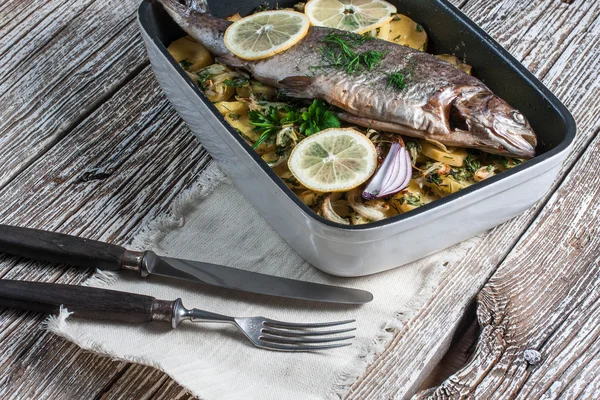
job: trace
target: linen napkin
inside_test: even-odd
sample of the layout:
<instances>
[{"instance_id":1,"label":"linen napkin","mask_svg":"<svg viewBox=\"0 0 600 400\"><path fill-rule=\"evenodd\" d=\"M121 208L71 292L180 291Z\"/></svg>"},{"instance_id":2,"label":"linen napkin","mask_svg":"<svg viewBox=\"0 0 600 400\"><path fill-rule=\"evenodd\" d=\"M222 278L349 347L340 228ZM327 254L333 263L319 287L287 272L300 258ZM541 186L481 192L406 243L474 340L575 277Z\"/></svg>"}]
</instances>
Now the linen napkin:
<instances>
[{"instance_id":1,"label":"linen napkin","mask_svg":"<svg viewBox=\"0 0 600 400\"><path fill-rule=\"evenodd\" d=\"M70 318L67 309L46 322L47 329L89 350L115 358L153 366L165 372L200 399L306 399L341 398L392 336L394 331L412 316L432 294L445 268L463 258L468 249L481 239L475 238L426 258L387 272L360 278L336 278L321 272L307 263L275 232L213 163L201 175L194 186L175 200L169 212L156 218L134 241L131 248L152 249L161 254L205 261L295 279L364 289L373 292L373 302L358 307L308 303L195 286L184 282L152 277L144 280L99 271L87 281L87 285L150 295L167 301L181 297L186 308L194 307L234 316L262 316L292 322L317 322L356 319L356 336L352 346L312 353L283 353L257 349L250 344L242 334L229 325L184 323L174 330L166 324L157 322L141 325L112 323Z\"/></svg>"}]
</instances>

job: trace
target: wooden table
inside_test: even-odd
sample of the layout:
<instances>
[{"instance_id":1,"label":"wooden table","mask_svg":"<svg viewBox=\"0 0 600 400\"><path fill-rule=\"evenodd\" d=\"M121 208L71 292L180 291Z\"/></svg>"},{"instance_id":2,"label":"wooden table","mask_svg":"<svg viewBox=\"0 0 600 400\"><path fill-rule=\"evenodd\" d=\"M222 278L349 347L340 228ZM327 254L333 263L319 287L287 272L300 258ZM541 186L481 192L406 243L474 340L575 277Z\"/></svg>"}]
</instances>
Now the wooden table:
<instances>
[{"instance_id":1,"label":"wooden table","mask_svg":"<svg viewBox=\"0 0 600 400\"><path fill-rule=\"evenodd\" d=\"M600 77L600 1L576 0L569 5L556 0L454 0L455 4L493 36L558 95L576 117L580 129L575 144L550 193L529 211L488 233L482 244L449 272L430 301L402 328L354 386L349 398L385 399L394 397L441 398L600 398L600 189ZM0 6L0 222L59 231L124 244L155 216L166 209L173 198L190 186L211 159L169 105L152 75L135 20L137 1L105 0L68 0L38 1L6 0ZM192 397L160 371L95 355L38 328L45 316L2 309L0 313L0 399L46 398L85 399L98 398L181 399ZM91 275L69 268L0 255L0 277L77 284Z\"/></svg>"}]
</instances>

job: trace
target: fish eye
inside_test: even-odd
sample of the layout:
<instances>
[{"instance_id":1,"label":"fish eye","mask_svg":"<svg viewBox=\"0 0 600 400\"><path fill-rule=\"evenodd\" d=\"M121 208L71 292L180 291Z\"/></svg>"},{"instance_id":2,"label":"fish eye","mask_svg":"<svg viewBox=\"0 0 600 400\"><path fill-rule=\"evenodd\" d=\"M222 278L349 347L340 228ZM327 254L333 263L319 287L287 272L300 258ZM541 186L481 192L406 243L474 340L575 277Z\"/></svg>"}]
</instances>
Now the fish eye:
<instances>
[{"instance_id":1,"label":"fish eye","mask_svg":"<svg viewBox=\"0 0 600 400\"><path fill-rule=\"evenodd\" d=\"M518 123L518 124L525 125L526 121L524 115L518 111L513 111L512 113L512 117L514 121Z\"/></svg>"}]
</instances>

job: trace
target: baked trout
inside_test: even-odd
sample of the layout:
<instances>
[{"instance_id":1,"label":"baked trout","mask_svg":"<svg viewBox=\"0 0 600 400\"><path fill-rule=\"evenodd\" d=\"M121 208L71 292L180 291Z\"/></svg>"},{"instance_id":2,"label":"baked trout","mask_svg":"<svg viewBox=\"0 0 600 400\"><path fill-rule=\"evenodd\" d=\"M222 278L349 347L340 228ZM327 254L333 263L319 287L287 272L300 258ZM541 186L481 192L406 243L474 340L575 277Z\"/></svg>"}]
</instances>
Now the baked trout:
<instances>
[{"instance_id":1,"label":"baked trout","mask_svg":"<svg viewBox=\"0 0 600 400\"><path fill-rule=\"evenodd\" d=\"M341 109L339 118L356 125L439 142L445 145L477 149L491 153L529 159L535 155L536 135L524 115L497 96L478 79L429 54L379 39L363 40L357 50L361 52L370 50L383 53L383 57L372 69L350 74L343 69L324 66L322 50L327 36L333 33L346 36L354 34L330 28L312 27L304 38L288 50L266 59L250 61L238 58L227 49L223 39L224 33L231 22L210 15L205 0L189 0L185 6L176 0L159 0L175 22L216 56L218 61L228 66L245 70L262 83L275 87L288 96L307 99L320 98ZM390 85L390 76L399 72L409 77L401 87Z\"/></svg>"}]
</instances>

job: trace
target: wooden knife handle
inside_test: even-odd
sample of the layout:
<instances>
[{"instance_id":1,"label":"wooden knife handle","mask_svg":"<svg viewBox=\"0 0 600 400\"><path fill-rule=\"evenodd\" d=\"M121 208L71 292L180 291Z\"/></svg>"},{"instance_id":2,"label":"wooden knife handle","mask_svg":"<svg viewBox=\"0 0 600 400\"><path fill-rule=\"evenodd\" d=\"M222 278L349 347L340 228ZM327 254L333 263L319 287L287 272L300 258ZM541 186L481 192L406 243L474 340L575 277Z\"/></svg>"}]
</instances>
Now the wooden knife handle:
<instances>
[{"instance_id":1,"label":"wooden knife handle","mask_svg":"<svg viewBox=\"0 0 600 400\"><path fill-rule=\"evenodd\" d=\"M117 270L121 269L124 256L127 250L121 246L59 233L15 226L0 225L0 252L38 260L90 268L96 268L106 270Z\"/></svg>"},{"instance_id":2,"label":"wooden knife handle","mask_svg":"<svg viewBox=\"0 0 600 400\"><path fill-rule=\"evenodd\" d=\"M61 305L78 317L140 323L155 320L171 321L174 301L162 301L150 296L82 286L10 280L0 280L0 306L50 314L58 314Z\"/></svg>"}]
</instances>

